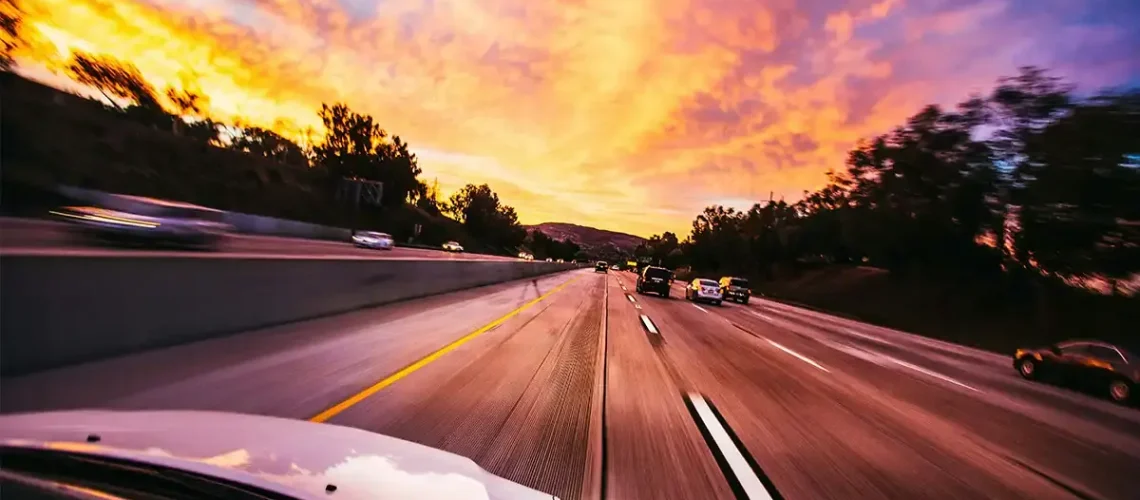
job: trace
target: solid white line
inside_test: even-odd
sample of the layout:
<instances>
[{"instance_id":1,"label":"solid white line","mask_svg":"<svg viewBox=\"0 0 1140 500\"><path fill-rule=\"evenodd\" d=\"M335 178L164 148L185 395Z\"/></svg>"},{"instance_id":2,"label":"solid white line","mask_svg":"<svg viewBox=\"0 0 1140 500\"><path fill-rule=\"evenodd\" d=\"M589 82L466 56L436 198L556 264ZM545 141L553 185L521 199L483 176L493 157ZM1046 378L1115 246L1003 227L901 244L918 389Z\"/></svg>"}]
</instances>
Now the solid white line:
<instances>
[{"instance_id":1,"label":"solid white line","mask_svg":"<svg viewBox=\"0 0 1140 500\"><path fill-rule=\"evenodd\" d=\"M695 303L690 304L703 312L708 313L709 313L709 311L697 304Z\"/></svg>"},{"instance_id":2,"label":"solid white line","mask_svg":"<svg viewBox=\"0 0 1140 500\"><path fill-rule=\"evenodd\" d=\"M772 340L766 339L770 344L782 351L795 357L825 372L830 372L828 370L814 361Z\"/></svg>"},{"instance_id":3,"label":"solid white line","mask_svg":"<svg viewBox=\"0 0 1140 500\"><path fill-rule=\"evenodd\" d=\"M631 295L627 294L627 297L631 303L635 303L636 302L634 298Z\"/></svg>"},{"instance_id":4,"label":"solid white line","mask_svg":"<svg viewBox=\"0 0 1140 500\"><path fill-rule=\"evenodd\" d=\"M659 334L659 332L655 326L649 318L644 314L640 314L640 318L642 322L649 331L654 334Z\"/></svg>"},{"instance_id":5,"label":"solid white line","mask_svg":"<svg viewBox=\"0 0 1140 500\"><path fill-rule=\"evenodd\" d=\"M908 363L888 356L884 356L885 359L898 365L918 372L973 391L979 392L977 389L946 376L919 366Z\"/></svg>"},{"instance_id":6,"label":"solid white line","mask_svg":"<svg viewBox=\"0 0 1140 500\"><path fill-rule=\"evenodd\" d=\"M845 333L861 338L872 341L880 343L894 346L895 344L891 342L884 339L863 333L850 328L844 329Z\"/></svg>"},{"instance_id":7,"label":"solid white line","mask_svg":"<svg viewBox=\"0 0 1140 500\"><path fill-rule=\"evenodd\" d=\"M749 499L772 499L772 497L763 485L759 478L748 463L743 454L737 447L725 429L710 408L704 398L697 394L690 393L688 396L700 420L699 424L707 430L713 441Z\"/></svg>"}]
</instances>

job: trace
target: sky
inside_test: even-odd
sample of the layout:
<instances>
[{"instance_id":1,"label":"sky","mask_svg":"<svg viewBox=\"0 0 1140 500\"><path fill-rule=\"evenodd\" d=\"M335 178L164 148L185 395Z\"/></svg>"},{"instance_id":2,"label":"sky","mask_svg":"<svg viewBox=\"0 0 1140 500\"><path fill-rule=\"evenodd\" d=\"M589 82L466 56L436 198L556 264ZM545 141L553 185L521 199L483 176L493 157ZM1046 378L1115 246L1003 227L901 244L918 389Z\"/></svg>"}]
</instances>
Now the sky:
<instances>
[{"instance_id":1,"label":"sky","mask_svg":"<svg viewBox=\"0 0 1140 500\"><path fill-rule=\"evenodd\" d=\"M410 143L429 183L436 178L445 195L468 183L488 183L526 224L551 221L575 223L647 236L665 231L688 235L694 215L713 203L742 208L771 197L793 201L825 184L827 170L842 168L846 152L860 139L885 132L928 103L950 105L991 88L996 78L1014 74L1020 65L1043 65L1087 90L1140 82L1140 2L1131 0L364 0L22 0L37 41L20 62L24 71L65 87L64 78L50 75L73 50L105 53L134 63L155 86L193 88L209 96L209 113L216 118L270 127L293 139L320 126L316 113L322 102L341 102L376 117L385 129Z\"/></svg>"}]
</instances>

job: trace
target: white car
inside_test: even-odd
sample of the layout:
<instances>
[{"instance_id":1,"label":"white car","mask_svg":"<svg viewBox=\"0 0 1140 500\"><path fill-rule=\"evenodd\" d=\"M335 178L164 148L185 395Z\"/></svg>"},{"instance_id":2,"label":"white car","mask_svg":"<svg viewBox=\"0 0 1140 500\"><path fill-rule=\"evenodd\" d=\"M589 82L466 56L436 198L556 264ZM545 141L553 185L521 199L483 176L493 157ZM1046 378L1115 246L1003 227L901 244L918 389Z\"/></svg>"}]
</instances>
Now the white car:
<instances>
[{"instance_id":1,"label":"white car","mask_svg":"<svg viewBox=\"0 0 1140 500\"><path fill-rule=\"evenodd\" d=\"M392 250L394 246L394 241L391 235L385 233L369 231L361 231L356 233L352 236L352 240L355 245L359 247Z\"/></svg>"},{"instance_id":2,"label":"white car","mask_svg":"<svg viewBox=\"0 0 1140 500\"><path fill-rule=\"evenodd\" d=\"M550 500L558 498L489 473L468 458L404 440L348 427L291 419L208 411L131 411L77 410L0 415L0 454L4 467L0 480L6 498L271 498L347 500L383 498L476 498L496 500Z\"/></svg>"},{"instance_id":3,"label":"white car","mask_svg":"<svg viewBox=\"0 0 1140 500\"><path fill-rule=\"evenodd\" d=\"M694 302L705 301L712 303L719 306L723 298L722 290L718 282L710 279L702 279L698 278L691 281L686 288L685 294L686 299Z\"/></svg>"},{"instance_id":4,"label":"white car","mask_svg":"<svg viewBox=\"0 0 1140 500\"><path fill-rule=\"evenodd\" d=\"M453 252L463 252L464 248L456 241L448 241L442 245L442 249L446 251Z\"/></svg>"}]
</instances>

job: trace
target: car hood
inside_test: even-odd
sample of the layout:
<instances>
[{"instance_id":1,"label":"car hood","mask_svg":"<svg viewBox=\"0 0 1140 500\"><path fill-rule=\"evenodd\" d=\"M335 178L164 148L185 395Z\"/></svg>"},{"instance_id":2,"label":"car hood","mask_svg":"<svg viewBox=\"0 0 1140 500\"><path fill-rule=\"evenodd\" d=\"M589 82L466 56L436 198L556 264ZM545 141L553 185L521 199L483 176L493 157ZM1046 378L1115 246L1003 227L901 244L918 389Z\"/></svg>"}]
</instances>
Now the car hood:
<instances>
[{"instance_id":1,"label":"car hood","mask_svg":"<svg viewBox=\"0 0 1140 500\"><path fill-rule=\"evenodd\" d=\"M557 498L489 473L465 457L388 436L342 426L271 417L203 411L120 411L86 410L0 415L0 444L47 449L131 459L220 477L297 497L329 499L326 486L336 485L334 499L417 498L532 500ZM98 443L88 443L89 435L98 435Z\"/></svg>"}]
</instances>

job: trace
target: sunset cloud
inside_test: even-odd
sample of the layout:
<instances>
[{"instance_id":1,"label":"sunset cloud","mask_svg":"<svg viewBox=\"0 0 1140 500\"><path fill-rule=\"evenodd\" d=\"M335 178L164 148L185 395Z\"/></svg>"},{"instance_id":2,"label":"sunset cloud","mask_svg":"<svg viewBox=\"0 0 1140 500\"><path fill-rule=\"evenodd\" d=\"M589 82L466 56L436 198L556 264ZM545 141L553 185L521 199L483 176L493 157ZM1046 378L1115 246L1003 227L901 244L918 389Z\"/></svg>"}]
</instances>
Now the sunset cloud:
<instances>
[{"instance_id":1,"label":"sunset cloud","mask_svg":"<svg viewBox=\"0 0 1140 500\"><path fill-rule=\"evenodd\" d=\"M1127 0L1076 2L1060 0L865 0L740 2L735 0L404 0L27 0L28 22L42 40L25 64L58 64L74 49L106 53L134 62L157 87L195 85L209 96L212 116L270 127L295 138L307 127L320 128L315 112L321 102L343 101L378 118L385 128L412 143L428 181L437 177L446 193L468 182L489 184L529 222L568 221L645 235L669 230L687 234L692 217L706 205L727 200L793 199L824 184L826 170L841 167L845 152L860 138L885 131L928 102L951 104L1030 63L1048 66L1090 89L1140 78L1138 6Z\"/></svg>"}]
</instances>

